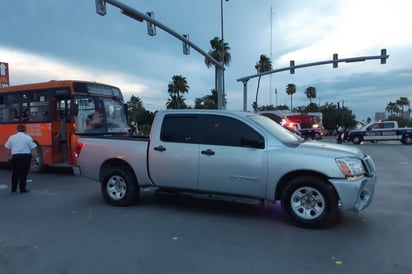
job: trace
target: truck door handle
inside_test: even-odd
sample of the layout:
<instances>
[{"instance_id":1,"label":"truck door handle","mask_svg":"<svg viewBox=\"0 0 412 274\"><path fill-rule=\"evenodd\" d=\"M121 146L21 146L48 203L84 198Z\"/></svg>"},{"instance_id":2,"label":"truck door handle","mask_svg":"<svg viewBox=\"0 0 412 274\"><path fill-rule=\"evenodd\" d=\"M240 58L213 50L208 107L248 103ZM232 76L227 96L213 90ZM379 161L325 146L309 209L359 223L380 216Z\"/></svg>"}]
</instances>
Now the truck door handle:
<instances>
[{"instance_id":1,"label":"truck door handle","mask_svg":"<svg viewBox=\"0 0 412 274\"><path fill-rule=\"evenodd\" d=\"M209 155L215 155L215 152L213 150L209 149L201 151L201 154L207 155L211 156Z\"/></svg>"},{"instance_id":2,"label":"truck door handle","mask_svg":"<svg viewBox=\"0 0 412 274\"><path fill-rule=\"evenodd\" d=\"M156 151L160 151L161 152L166 151L166 148L161 145L160 146L154 147L155 152Z\"/></svg>"}]
</instances>

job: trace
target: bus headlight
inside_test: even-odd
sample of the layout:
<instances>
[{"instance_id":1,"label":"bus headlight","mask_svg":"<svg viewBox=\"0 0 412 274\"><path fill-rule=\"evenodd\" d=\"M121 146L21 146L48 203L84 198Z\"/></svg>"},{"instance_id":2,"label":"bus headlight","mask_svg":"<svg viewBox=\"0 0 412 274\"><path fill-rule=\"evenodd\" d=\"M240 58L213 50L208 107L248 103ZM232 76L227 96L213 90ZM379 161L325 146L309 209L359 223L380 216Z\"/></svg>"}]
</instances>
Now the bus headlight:
<instances>
[{"instance_id":1,"label":"bus headlight","mask_svg":"<svg viewBox=\"0 0 412 274\"><path fill-rule=\"evenodd\" d=\"M343 158L338 158L337 157L336 162L340 170L344 175L352 177L353 176L360 176L365 174L365 170L362 163L361 159L355 158L345 157Z\"/></svg>"}]
</instances>

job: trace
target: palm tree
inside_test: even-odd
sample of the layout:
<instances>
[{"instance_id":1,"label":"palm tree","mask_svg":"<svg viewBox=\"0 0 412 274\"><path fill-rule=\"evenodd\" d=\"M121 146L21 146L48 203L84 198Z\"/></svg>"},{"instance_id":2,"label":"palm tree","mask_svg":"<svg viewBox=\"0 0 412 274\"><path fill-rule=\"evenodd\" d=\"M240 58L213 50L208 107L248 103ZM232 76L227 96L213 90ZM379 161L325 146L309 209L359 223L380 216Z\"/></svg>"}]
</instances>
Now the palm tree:
<instances>
[{"instance_id":1,"label":"palm tree","mask_svg":"<svg viewBox=\"0 0 412 274\"><path fill-rule=\"evenodd\" d=\"M203 98L196 98L195 101L195 109L217 109L218 103L218 95L216 90L214 89L211 90L211 95L207 95L202 97Z\"/></svg>"},{"instance_id":2,"label":"palm tree","mask_svg":"<svg viewBox=\"0 0 412 274\"><path fill-rule=\"evenodd\" d=\"M225 66L229 65L231 61L231 55L229 52L230 48L228 43L224 42L223 40L218 37L214 37L211 41L210 39L210 45L212 49L207 53L210 55L217 61L221 63ZM209 68L213 65L212 64L209 60L205 58L205 63L208 68ZM215 70L215 79L218 79L218 70ZM225 89L224 84L225 82L224 77L224 73L223 75L223 83L222 81L223 87L223 92ZM224 105L226 101L223 97L223 100L222 105ZM215 85L215 89L217 90L217 86ZM217 81L214 83L217 84ZM224 93L222 96L224 97Z\"/></svg>"},{"instance_id":3,"label":"palm tree","mask_svg":"<svg viewBox=\"0 0 412 274\"><path fill-rule=\"evenodd\" d=\"M389 102L386 107L385 109L391 116L394 113L399 113L400 110L397 104L392 102Z\"/></svg>"},{"instance_id":4,"label":"palm tree","mask_svg":"<svg viewBox=\"0 0 412 274\"><path fill-rule=\"evenodd\" d=\"M183 96L179 95L174 95L170 94L170 99L169 97L166 103L167 110L168 109L186 109L187 107L186 102L185 104L185 99Z\"/></svg>"},{"instance_id":5,"label":"palm tree","mask_svg":"<svg viewBox=\"0 0 412 274\"><path fill-rule=\"evenodd\" d=\"M261 54L260 57L259 61L256 63L255 68L257 71L257 73L261 73L269 71L273 70L272 69L272 63L270 59L270 58L265 55ZM255 101L253 105L255 112L257 111L258 107L258 97L261 75L259 75L258 80L257 86L256 95Z\"/></svg>"},{"instance_id":6,"label":"palm tree","mask_svg":"<svg viewBox=\"0 0 412 274\"><path fill-rule=\"evenodd\" d=\"M396 103L401 109L401 114L403 118L404 112L404 106L408 106L409 105L409 101L407 97L400 97L396 102Z\"/></svg>"},{"instance_id":7,"label":"palm tree","mask_svg":"<svg viewBox=\"0 0 412 274\"><path fill-rule=\"evenodd\" d=\"M316 98L316 88L312 86L308 86L310 87L306 88L305 93L308 99L309 98L310 100L310 104L312 104L312 98Z\"/></svg>"},{"instance_id":8,"label":"palm tree","mask_svg":"<svg viewBox=\"0 0 412 274\"><path fill-rule=\"evenodd\" d=\"M168 93L170 94L171 98L169 99L167 104L166 104L168 108L175 108L179 109L185 106L184 101L185 100L183 96L184 93L188 93L189 89L189 87L186 78L180 75L174 75L171 82L169 82L168 87Z\"/></svg>"},{"instance_id":9,"label":"palm tree","mask_svg":"<svg viewBox=\"0 0 412 274\"><path fill-rule=\"evenodd\" d=\"M129 122L133 121L136 122L138 121L138 117L139 113L144 112L145 110L144 106L143 108L143 103L140 98L133 95L132 95L130 99L127 103L128 113Z\"/></svg>"},{"instance_id":10,"label":"palm tree","mask_svg":"<svg viewBox=\"0 0 412 274\"><path fill-rule=\"evenodd\" d=\"M230 48L229 45L218 37L214 37L211 41L210 39L210 44L212 49L207 53L210 55L217 61L222 63L226 66L230 64L231 60L231 55L229 52ZM209 60L205 58L205 63L209 69L212 65L213 64Z\"/></svg>"},{"instance_id":11,"label":"palm tree","mask_svg":"<svg viewBox=\"0 0 412 274\"><path fill-rule=\"evenodd\" d=\"M297 93L296 92L296 85L292 83L289 83L286 87L286 93L291 96L291 112L293 108L292 107L292 98L293 94Z\"/></svg>"}]
</instances>

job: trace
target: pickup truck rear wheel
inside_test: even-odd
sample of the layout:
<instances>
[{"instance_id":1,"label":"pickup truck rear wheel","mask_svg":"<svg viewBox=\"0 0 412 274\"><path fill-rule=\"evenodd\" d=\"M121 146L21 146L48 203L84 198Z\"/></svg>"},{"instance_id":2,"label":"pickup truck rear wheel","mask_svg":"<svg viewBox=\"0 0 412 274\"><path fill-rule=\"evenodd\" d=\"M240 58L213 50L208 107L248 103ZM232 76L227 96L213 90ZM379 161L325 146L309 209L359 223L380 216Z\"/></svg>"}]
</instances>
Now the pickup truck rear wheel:
<instances>
[{"instance_id":1,"label":"pickup truck rear wheel","mask_svg":"<svg viewBox=\"0 0 412 274\"><path fill-rule=\"evenodd\" d=\"M362 141L362 137L361 137L357 135L355 136L353 136L352 139L352 143L355 144L360 144Z\"/></svg>"},{"instance_id":2,"label":"pickup truck rear wheel","mask_svg":"<svg viewBox=\"0 0 412 274\"><path fill-rule=\"evenodd\" d=\"M285 187L281 198L282 200L282 206L287 214L296 225L308 228L320 228L328 226L337 218L338 208L338 197L332 186L322 179L314 176L302 176L292 179Z\"/></svg>"},{"instance_id":3,"label":"pickup truck rear wheel","mask_svg":"<svg viewBox=\"0 0 412 274\"><path fill-rule=\"evenodd\" d=\"M132 204L136 202L138 198L139 194L139 188L136 180L133 175L124 168L115 168L108 172L105 176L101 185L101 189L104 199L108 204L116 206L127 206Z\"/></svg>"}]
</instances>

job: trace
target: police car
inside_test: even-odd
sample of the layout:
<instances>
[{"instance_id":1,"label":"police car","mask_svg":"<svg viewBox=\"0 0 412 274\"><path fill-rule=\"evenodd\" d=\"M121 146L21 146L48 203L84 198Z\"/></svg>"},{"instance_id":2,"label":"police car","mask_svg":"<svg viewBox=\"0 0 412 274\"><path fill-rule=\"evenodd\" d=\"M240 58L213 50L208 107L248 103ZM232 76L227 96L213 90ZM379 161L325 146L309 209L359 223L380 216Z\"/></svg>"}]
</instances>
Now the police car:
<instances>
[{"instance_id":1,"label":"police car","mask_svg":"<svg viewBox=\"0 0 412 274\"><path fill-rule=\"evenodd\" d=\"M380 141L399 140L403 144L412 144L412 128L399 128L397 121L384 121L380 122L374 122L367 125L360 129L351 130L346 138L354 144L359 144L364 141L369 141L373 142Z\"/></svg>"}]
</instances>

